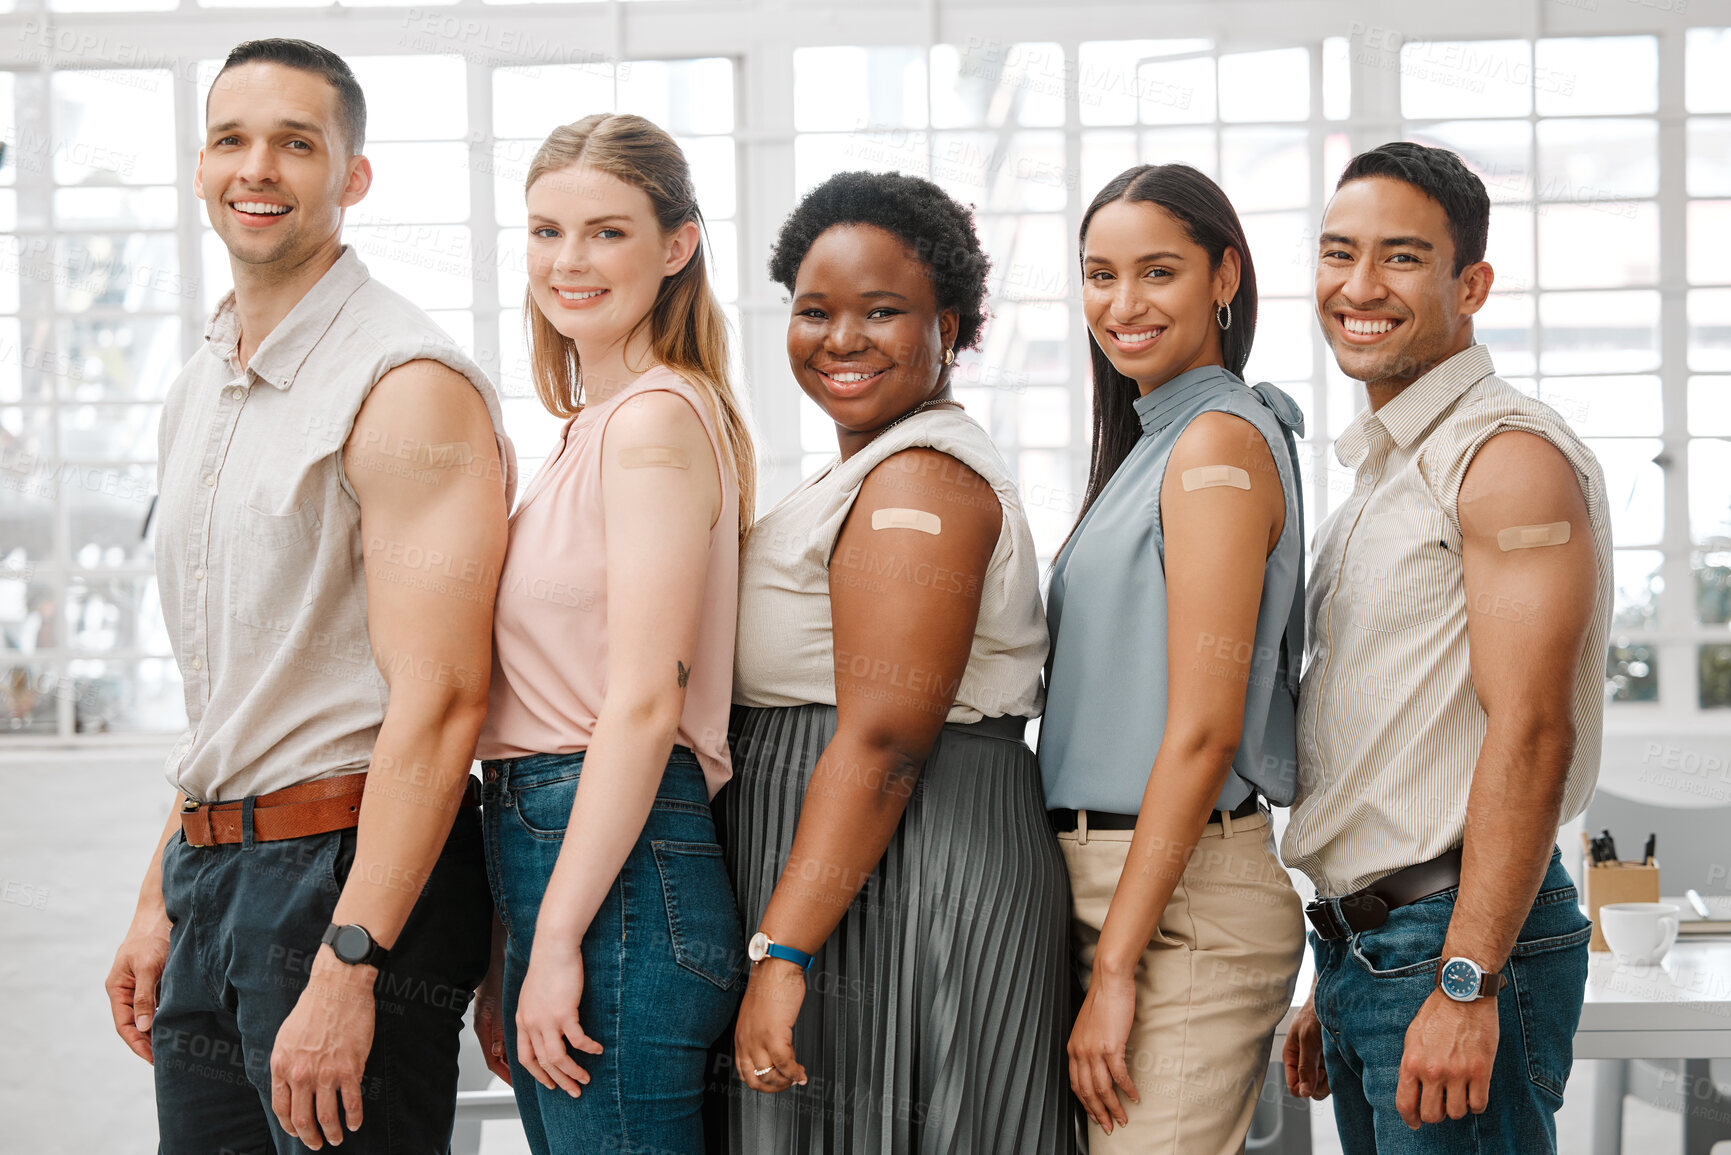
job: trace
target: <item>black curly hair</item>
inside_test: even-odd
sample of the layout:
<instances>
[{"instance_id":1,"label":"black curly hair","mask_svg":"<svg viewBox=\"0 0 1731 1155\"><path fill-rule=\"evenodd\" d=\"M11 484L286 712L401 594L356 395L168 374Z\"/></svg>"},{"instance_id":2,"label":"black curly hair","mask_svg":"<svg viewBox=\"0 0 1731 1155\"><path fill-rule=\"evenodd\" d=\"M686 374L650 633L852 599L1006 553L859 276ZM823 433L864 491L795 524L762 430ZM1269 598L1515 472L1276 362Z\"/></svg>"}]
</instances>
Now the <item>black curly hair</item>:
<instances>
[{"instance_id":1,"label":"black curly hair","mask_svg":"<svg viewBox=\"0 0 1731 1155\"><path fill-rule=\"evenodd\" d=\"M958 203L934 183L908 174L855 171L836 174L808 193L784 222L773 248L769 265L771 278L792 293L799 268L818 236L837 225L873 225L900 238L928 269L939 310L955 309L959 322L954 348L960 350L975 347L986 319L986 279L991 263L979 244L971 209Z\"/></svg>"}]
</instances>

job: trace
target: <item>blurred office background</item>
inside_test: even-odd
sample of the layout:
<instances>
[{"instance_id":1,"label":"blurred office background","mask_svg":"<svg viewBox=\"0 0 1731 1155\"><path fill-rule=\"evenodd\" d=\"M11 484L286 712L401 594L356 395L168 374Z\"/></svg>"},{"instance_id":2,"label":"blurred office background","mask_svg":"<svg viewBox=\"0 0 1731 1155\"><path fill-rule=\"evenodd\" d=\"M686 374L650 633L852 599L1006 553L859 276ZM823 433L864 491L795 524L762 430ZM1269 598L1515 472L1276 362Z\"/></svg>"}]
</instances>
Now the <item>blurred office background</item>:
<instances>
[{"instance_id":1,"label":"blurred office background","mask_svg":"<svg viewBox=\"0 0 1731 1155\"><path fill-rule=\"evenodd\" d=\"M599 110L637 111L674 132L691 159L759 436L765 507L835 452L833 431L785 370L786 299L764 270L775 230L801 194L835 171L865 168L920 172L972 205L993 263L991 317L981 348L959 358L956 395L990 431L1018 477L1038 545L1048 558L1073 521L1087 468L1087 346L1074 269L1077 223L1096 189L1131 163L1184 161L1217 178L1236 204L1251 239L1263 306L1248 378L1278 382L1306 410L1307 521L1313 528L1352 488L1331 447L1365 400L1318 338L1311 296L1316 227L1335 178L1353 152L1399 137L1456 149L1490 189L1495 292L1477 324L1502 376L1555 406L1589 442L1605 470L1616 542L1616 624L1606 657L1606 785L1630 796L1690 808L1731 802L1731 0L1468 0L1440 3L961 0L597 0L591 3L298 4L178 0L0 0L0 624L0 883L0 979L14 998L54 967L60 926L78 925L79 983L99 983L168 799L159 754L184 721L180 685L161 620L148 530L160 400L230 280L226 256L192 191L205 91L231 45L268 34L309 37L347 56L366 90L375 185L344 231L374 275L425 307L497 380L527 478L559 432L529 387L522 333L523 173L547 129ZM90 986L63 993L79 1037L58 1042L54 1070L121 1071L135 1100L110 1134L103 1109L67 1124L111 1137L28 1150L149 1150L148 1081L90 1008ZM39 805L112 813L70 856ZM28 1044L12 1043L0 1063L6 1096L48 1081ZM26 1015L43 1029L62 1020L52 1001Z\"/></svg>"}]
</instances>

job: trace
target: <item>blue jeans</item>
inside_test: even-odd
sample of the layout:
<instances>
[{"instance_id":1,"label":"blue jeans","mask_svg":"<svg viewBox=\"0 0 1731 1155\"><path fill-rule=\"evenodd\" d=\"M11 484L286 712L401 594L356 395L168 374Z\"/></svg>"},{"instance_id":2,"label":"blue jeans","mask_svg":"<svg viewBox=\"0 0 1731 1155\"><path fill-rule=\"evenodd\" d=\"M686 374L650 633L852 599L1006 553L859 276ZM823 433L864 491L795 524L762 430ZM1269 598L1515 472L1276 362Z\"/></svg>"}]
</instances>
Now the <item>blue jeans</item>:
<instances>
[{"instance_id":1,"label":"blue jeans","mask_svg":"<svg viewBox=\"0 0 1731 1155\"><path fill-rule=\"evenodd\" d=\"M353 863L358 832L353 828L286 840L194 847L177 830L163 850L162 889L173 929L152 1034L160 1155L301 1155L310 1149L284 1132L271 1110L270 1060L277 1032L307 985L314 956ZM458 812L446 843L374 986L374 1036L363 1077L363 1126L343 1137L342 1155L443 1155L449 1148L456 1100L460 1033L469 999L486 970L490 920L478 813L469 807Z\"/></svg>"},{"instance_id":2,"label":"blue jeans","mask_svg":"<svg viewBox=\"0 0 1731 1155\"><path fill-rule=\"evenodd\" d=\"M1407 1028L1435 987L1438 961L1458 892L1453 888L1391 912L1382 927L1328 943L1311 936L1318 974L1314 1007L1323 1026L1324 1056L1342 1147L1346 1155L1537 1154L1556 1151L1555 1117L1572 1063L1572 1039L1579 1020L1587 973L1590 924L1578 907L1575 889L1556 851L1504 971L1508 983L1498 995L1499 1044L1485 1113L1409 1129L1397 1112L1395 1100Z\"/></svg>"},{"instance_id":3,"label":"blue jeans","mask_svg":"<svg viewBox=\"0 0 1731 1155\"><path fill-rule=\"evenodd\" d=\"M502 1012L515 1093L530 1148L538 1155L703 1155L701 1114L708 1047L729 1027L745 987L744 934L717 840L703 774L692 752L675 746L646 824L581 943L585 977L578 1015L585 1032L603 1046L602 1054L573 1053L591 1079L579 1098L541 1086L517 1062L516 1005L531 954L541 900L560 851L582 768L583 754L544 754L487 763L483 799L488 875L507 936Z\"/></svg>"}]
</instances>

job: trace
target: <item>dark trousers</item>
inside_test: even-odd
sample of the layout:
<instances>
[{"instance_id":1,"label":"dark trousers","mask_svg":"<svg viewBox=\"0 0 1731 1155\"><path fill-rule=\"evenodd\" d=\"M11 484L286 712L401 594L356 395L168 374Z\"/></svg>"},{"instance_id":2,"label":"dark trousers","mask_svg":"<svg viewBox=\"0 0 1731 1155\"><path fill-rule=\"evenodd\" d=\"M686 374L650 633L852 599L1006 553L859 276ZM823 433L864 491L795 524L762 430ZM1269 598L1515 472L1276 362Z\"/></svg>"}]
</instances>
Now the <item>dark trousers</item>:
<instances>
[{"instance_id":1,"label":"dark trousers","mask_svg":"<svg viewBox=\"0 0 1731 1155\"><path fill-rule=\"evenodd\" d=\"M175 833L163 853L163 893L173 930L152 1033L161 1155L296 1155L309 1149L282 1130L272 1110L270 1060L277 1031L296 1004L354 858L356 831L352 829L272 842L193 848ZM488 963L490 906L478 812L470 807L459 812L449 838L374 988L374 1040L363 1076L363 1126L343 1138L343 1155L445 1155L452 1131L462 1017Z\"/></svg>"}]
</instances>

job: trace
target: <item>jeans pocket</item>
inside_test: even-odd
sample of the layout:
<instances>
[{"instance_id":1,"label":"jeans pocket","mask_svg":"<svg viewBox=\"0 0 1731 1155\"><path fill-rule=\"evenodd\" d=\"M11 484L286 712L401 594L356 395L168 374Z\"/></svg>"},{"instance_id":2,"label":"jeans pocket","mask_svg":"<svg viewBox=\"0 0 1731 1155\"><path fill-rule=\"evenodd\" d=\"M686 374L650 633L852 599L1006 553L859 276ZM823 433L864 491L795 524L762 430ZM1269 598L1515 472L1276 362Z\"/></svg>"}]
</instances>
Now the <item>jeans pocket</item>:
<instances>
[{"instance_id":1,"label":"jeans pocket","mask_svg":"<svg viewBox=\"0 0 1731 1155\"><path fill-rule=\"evenodd\" d=\"M1434 976L1441 956L1441 950L1453 909L1455 892L1450 890L1390 912L1383 926L1353 935L1349 941L1351 954L1370 975L1381 978L1402 978L1420 975Z\"/></svg>"},{"instance_id":2,"label":"jeans pocket","mask_svg":"<svg viewBox=\"0 0 1731 1155\"><path fill-rule=\"evenodd\" d=\"M1506 967L1516 1005L1529 1080L1560 1101L1572 1066L1573 1040L1579 1021L1588 968L1587 944L1592 926L1576 905L1574 888L1570 886L1540 893L1522 929Z\"/></svg>"},{"instance_id":3,"label":"jeans pocket","mask_svg":"<svg viewBox=\"0 0 1731 1155\"><path fill-rule=\"evenodd\" d=\"M730 990L742 977L745 967L743 931L719 845L713 842L687 842L657 840L650 843L662 885L670 943L677 963L723 990Z\"/></svg>"},{"instance_id":4,"label":"jeans pocket","mask_svg":"<svg viewBox=\"0 0 1731 1155\"><path fill-rule=\"evenodd\" d=\"M567 776L510 789L510 809L514 812L521 827L533 837L545 840L558 841L562 840L570 818L579 779L577 772Z\"/></svg>"}]
</instances>

